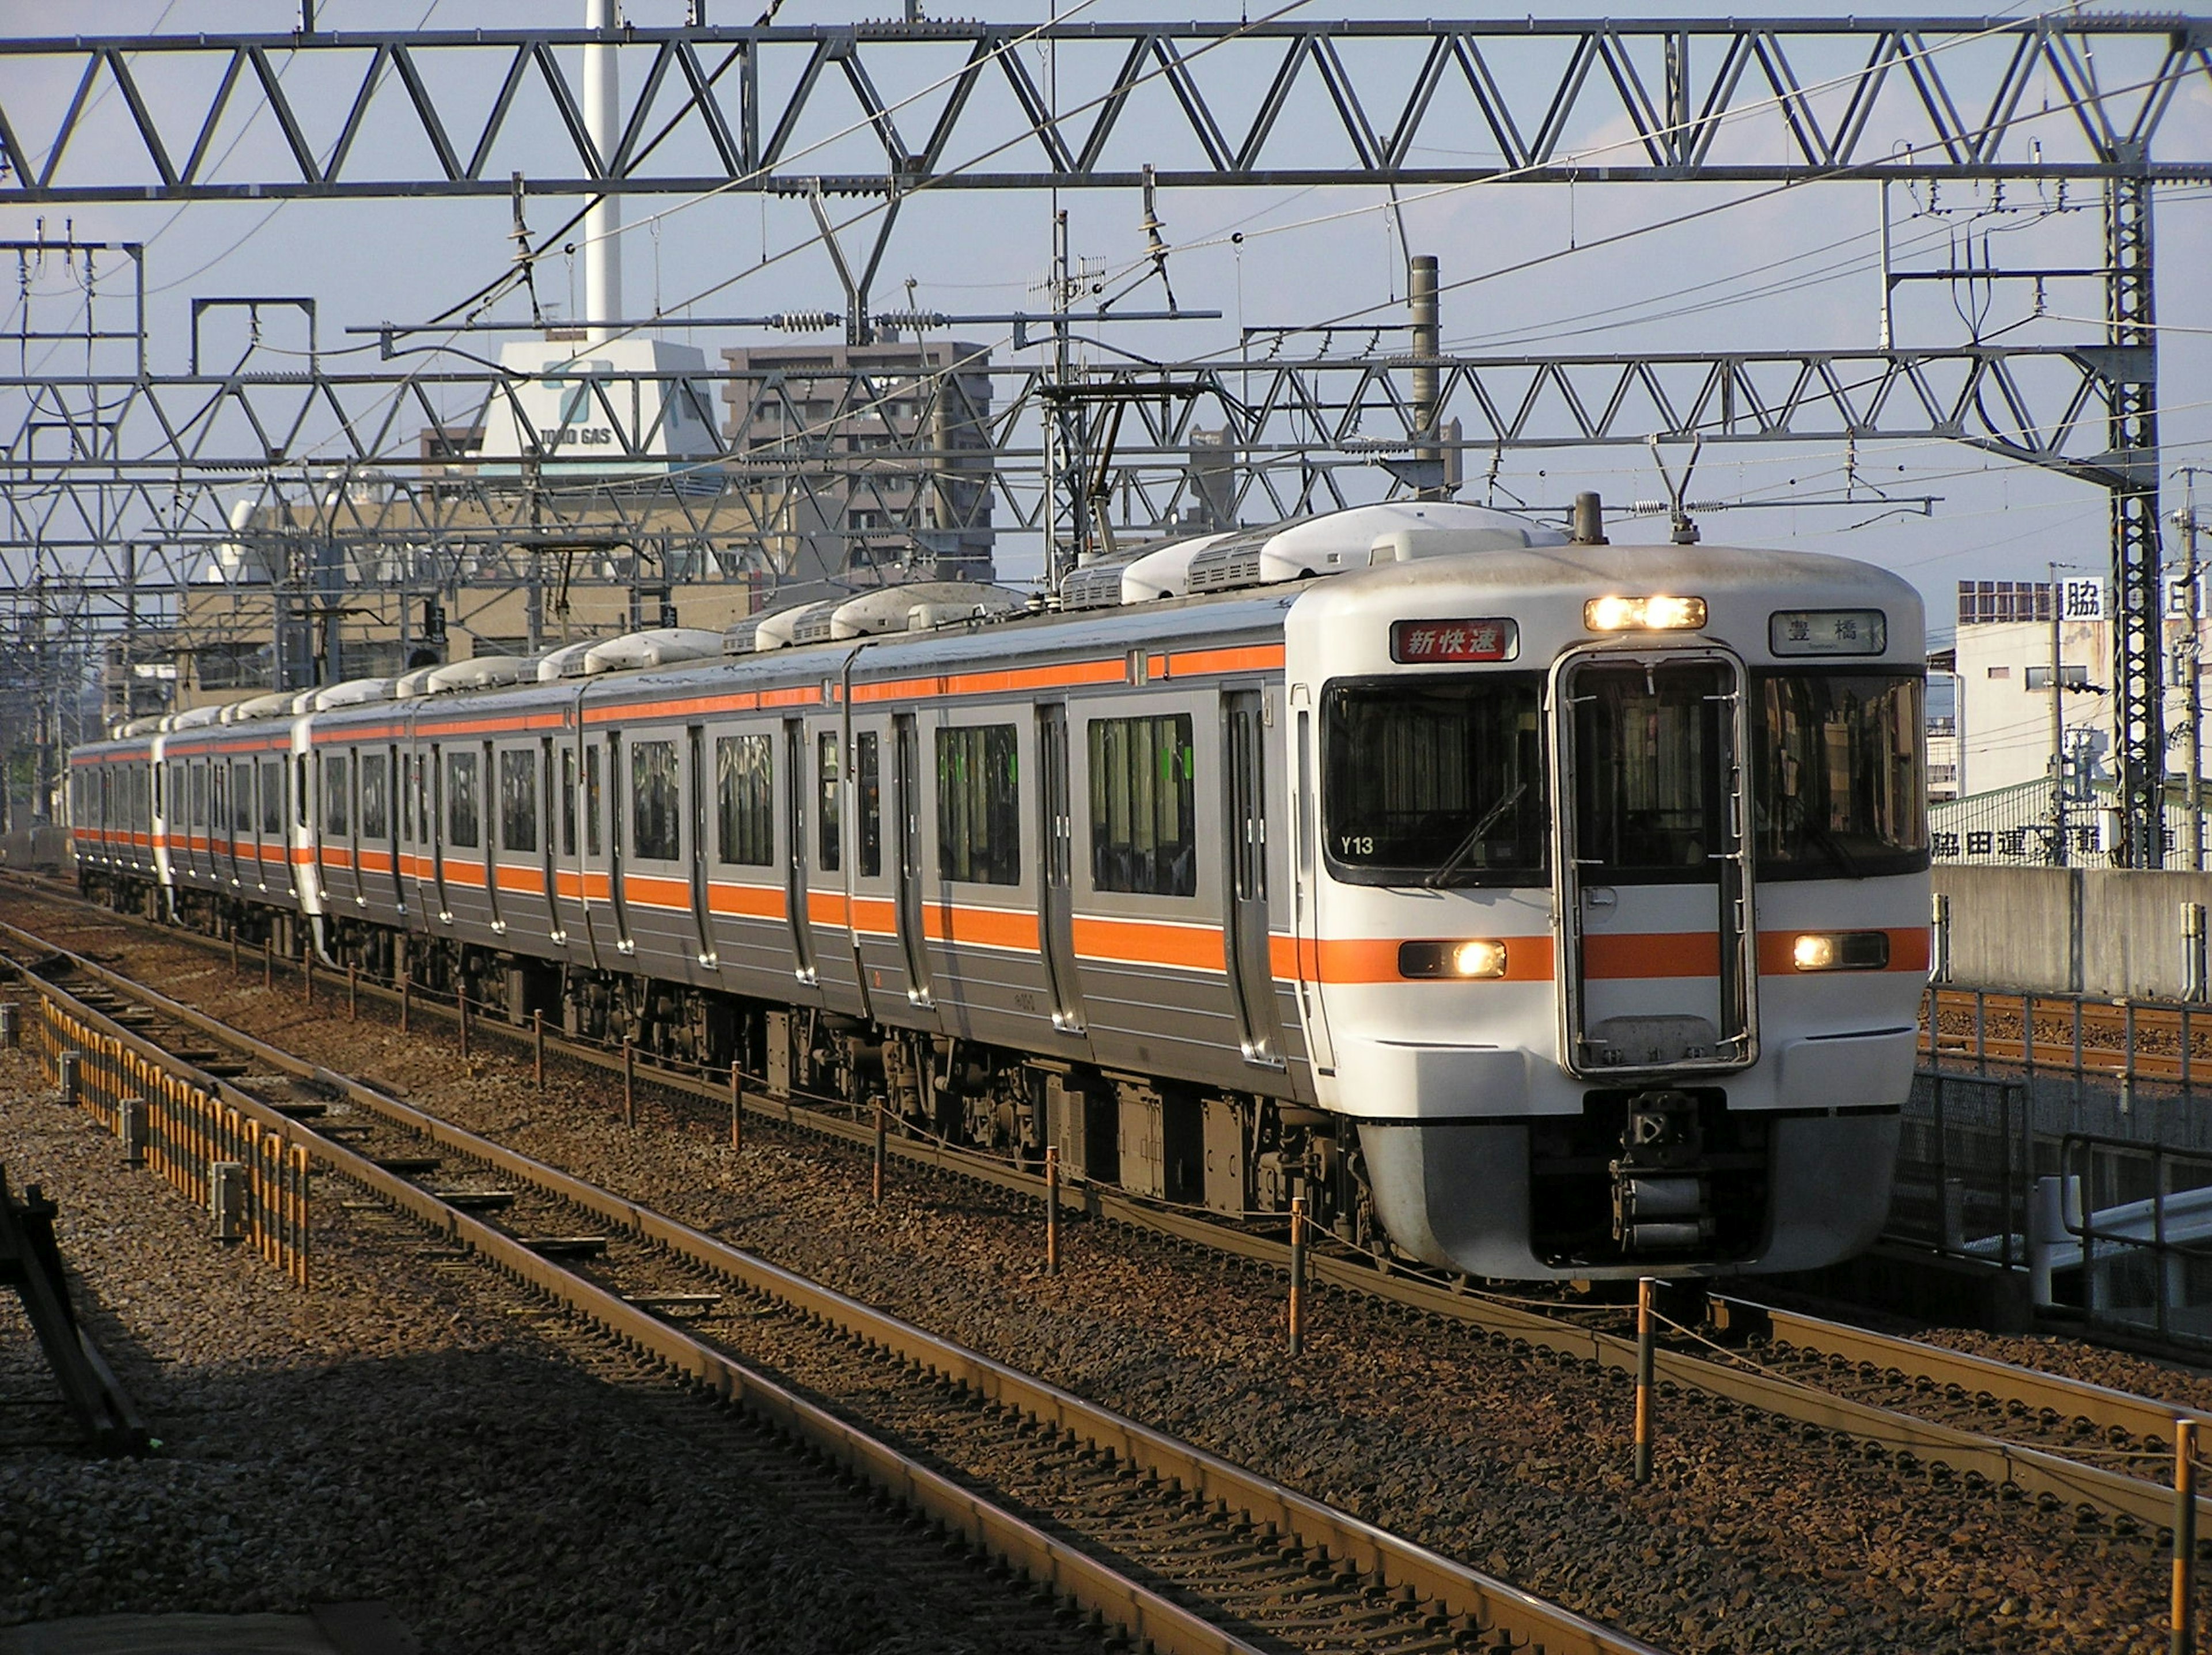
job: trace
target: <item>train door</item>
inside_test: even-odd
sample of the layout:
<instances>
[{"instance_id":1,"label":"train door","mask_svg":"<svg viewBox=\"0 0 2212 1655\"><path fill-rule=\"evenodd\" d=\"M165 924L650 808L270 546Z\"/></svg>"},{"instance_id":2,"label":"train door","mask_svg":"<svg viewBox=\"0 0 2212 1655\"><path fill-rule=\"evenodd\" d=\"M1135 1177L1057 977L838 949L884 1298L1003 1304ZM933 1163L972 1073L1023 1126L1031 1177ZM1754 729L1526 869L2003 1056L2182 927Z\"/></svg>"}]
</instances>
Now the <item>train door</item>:
<instances>
[{"instance_id":1,"label":"train door","mask_svg":"<svg viewBox=\"0 0 2212 1655\"><path fill-rule=\"evenodd\" d=\"M1742 755L1748 751L1743 668L1733 657L1713 650L1627 655L1608 651L1567 655L1553 670L1554 849L1558 866L1563 1060L1578 1074L1735 1069L1756 1057L1755 960Z\"/></svg>"},{"instance_id":2,"label":"train door","mask_svg":"<svg viewBox=\"0 0 2212 1655\"><path fill-rule=\"evenodd\" d=\"M400 872L399 842L400 796L406 782L403 751L396 745L388 745L384 753L386 790L382 802L384 822L379 846L385 859L392 901L401 912L406 910L406 889Z\"/></svg>"},{"instance_id":3,"label":"train door","mask_svg":"<svg viewBox=\"0 0 2212 1655\"><path fill-rule=\"evenodd\" d=\"M1225 828L1225 955L1238 1012L1243 1050L1247 1061L1274 1066L1280 1063L1267 903L1263 697L1257 690L1224 691L1223 701Z\"/></svg>"},{"instance_id":4,"label":"train door","mask_svg":"<svg viewBox=\"0 0 2212 1655\"><path fill-rule=\"evenodd\" d=\"M547 908L549 939L557 943L565 940L566 930L558 880L558 859L562 849L572 855L574 849L574 787L563 786L565 776L556 770L556 740L549 736L539 739L539 815L543 824L541 868ZM558 760L565 764L570 758L564 745Z\"/></svg>"},{"instance_id":5,"label":"train door","mask_svg":"<svg viewBox=\"0 0 2212 1655\"><path fill-rule=\"evenodd\" d=\"M897 855L896 922L909 975L908 997L917 1004L933 1005L926 937L923 929L921 768L918 736L913 714L896 714L893 718L894 824Z\"/></svg>"},{"instance_id":6,"label":"train door","mask_svg":"<svg viewBox=\"0 0 2212 1655\"><path fill-rule=\"evenodd\" d=\"M687 727L689 808L690 889L699 963L710 967L718 963L711 913L708 849L714 842L711 816L715 799L714 772L709 770L703 726Z\"/></svg>"},{"instance_id":7,"label":"train door","mask_svg":"<svg viewBox=\"0 0 2212 1655\"><path fill-rule=\"evenodd\" d=\"M506 928L500 904L498 872L501 837L504 825L499 819L498 771L494 744L489 739L478 744L478 770L479 830L485 899L494 934L502 934Z\"/></svg>"},{"instance_id":8,"label":"train door","mask_svg":"<svg viewBox=\"0 0 2212 1655\"><path fill-rule=\"evenodd\" d=\"M227 826L231 861L231 879L234 885L243 888L249 870L241 866L241 859L251 857L254 862L251 871L257 884L259 875L258 855L252 836L253 825L253 765L252 760L232 760L229 764L229 813Z\"/></svg>"},{"instance_id":9,"label":"train door","mask_svg":"<svg viewBox=\"0 0 2212 1655\"><path fill-rule=\"evenodd\" d=\"M607 780L603 793L606 804L605 820L610 904L616 931L617 952L626 955L635 953L635 944L630 928L627 895L624 887L625 866L623 846L623 825L624 812L621 804L622 742L618 731L607 732L605 751Z\"/></svg>"},{"instance_id":10,"label":"train door","mask_svg":"<svg viewBox=\"0 0 2212 1655\"><path fill-rule=\"evenodd\" d=\"M1066 714L1064 703L1051 703L1038 707L1039 798L1040 814L1039 906L1043 957L1052 999L1054 1026L1066 1032L1080 1033L1085 1028L1080 985L1073 938L1072 861L1072 814Z\"/></svg>"},{"instance_id":11,"label":"train door","mask_svg":"<svg viewBox=\"0 0 2212 1655\"><path fill-rule=\"evenodd\" d=\"M806 800L809 770L806 762L806 733L802 721L793 719L784 722L784 761L782 770L785 829L787 849L786 905L798 977L811 985L818 982L809 907L810 867Z\"/></svg>"},{"instance_id":12,"label":"train door","mask_svg":"<svg viewBox=\"0 0 2212 1655\"><path fill-rule=\"evenodd\" d=\"M446 809L447 782L443 745L433 744L428 753L429 786L422 821L423 833L431 850L431 866L437 914L441 920L450 924L453 914L447 885L444 853L447 838Z\"/></svg>"}]
</instances>

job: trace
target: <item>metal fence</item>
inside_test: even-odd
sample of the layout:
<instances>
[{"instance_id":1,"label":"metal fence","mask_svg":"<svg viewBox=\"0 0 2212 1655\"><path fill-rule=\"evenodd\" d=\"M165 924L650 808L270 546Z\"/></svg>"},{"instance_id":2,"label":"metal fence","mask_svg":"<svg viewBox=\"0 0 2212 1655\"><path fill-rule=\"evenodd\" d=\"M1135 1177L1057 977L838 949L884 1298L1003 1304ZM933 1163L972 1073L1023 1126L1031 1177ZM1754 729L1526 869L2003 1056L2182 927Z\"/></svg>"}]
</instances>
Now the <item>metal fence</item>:
<instances>
[{"instance_id":1,"label":"metal fence","mask_svg":"<svg viewBox=\"0 0 2212 1655\"><path fill-rule=\"evenodd\" d=\"M241 1169L234 1207L226 1213L234 1234L302 1288L309 1284L309 1157L306 1145L244 1114L216 1093L169 1068L121 1036L103 1030L42 994L38 1015L28 1020L31 1044L46 1075L123 1142L131 1159L139 1159L193 1202L210 1210L216 1208L219 1181L227 1165Z\"/></svg>"},{"instance_id":2,"label":"metal fence","mask_svg":"<svg viewBox=\"0 0 2212 1655\"><path fill-rule=\"evenodd\" d=\"M2192 1018L2201 1027L2212 1012L2176 1002L2116 1001L2073 995L2020 995L1944 987L1946 1010L1971 1010L1970 1035L1936 1041L1931 999L1928 1041L1904 1111L1889 1238L1948 1256L2027 1272L2034 1304L2075 1310L2092 1323L2182 1346L2212 1348L2212 1110L2197 1096L2206 1067L2194 1060ZM2120 1050L2083 1040L2085 1009L2121 1037ZM2028 1036L2056 1014L2063 1032L2057 1041Z\"/></svg>"}]
</instances>

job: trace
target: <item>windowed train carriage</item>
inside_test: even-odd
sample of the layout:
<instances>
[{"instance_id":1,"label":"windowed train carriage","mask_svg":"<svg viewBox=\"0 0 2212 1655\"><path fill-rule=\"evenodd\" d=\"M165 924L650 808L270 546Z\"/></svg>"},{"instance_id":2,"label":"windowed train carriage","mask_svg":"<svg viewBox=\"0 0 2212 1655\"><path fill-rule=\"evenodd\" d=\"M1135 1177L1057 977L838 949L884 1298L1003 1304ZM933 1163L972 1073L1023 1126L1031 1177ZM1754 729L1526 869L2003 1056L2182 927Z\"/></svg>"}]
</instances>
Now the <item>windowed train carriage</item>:
<instances>
[{"instance_id":1,"label":"windowed train carriage","mask_svg":"<svg viewBox=\"0 0 2212 1655\"><path fill-rule=\"evenodd\" d=\"M171 749L185 818L145 818L180 916L219 924L204 867L236 908L298 913L327 957L711 1068L736 1062L769 1089L886 1106L916 1129L1030 1160L1054 1144L1069 1175L1228 1214L1282 1212L1295 1194L1346 1238L1477 1275L1514 1278L1797 1269L1863 1247L1881 1226L1928 949L1920 603L1903 581L1844 559L1712 548L1579 545L1504 514L1437 505L1375 508L1157 552L1127 566L1123 587L1165 598L837 636L677 665L429 695L368 691L270 723L251 816L297 824L289 887L242 878L239 760ZM115 891L113 819L80 846L87 882ZM997 606L917 605L918 624ZM126 764L124 748L79 754L84 771Z\"/></svg>"}]
</instances>

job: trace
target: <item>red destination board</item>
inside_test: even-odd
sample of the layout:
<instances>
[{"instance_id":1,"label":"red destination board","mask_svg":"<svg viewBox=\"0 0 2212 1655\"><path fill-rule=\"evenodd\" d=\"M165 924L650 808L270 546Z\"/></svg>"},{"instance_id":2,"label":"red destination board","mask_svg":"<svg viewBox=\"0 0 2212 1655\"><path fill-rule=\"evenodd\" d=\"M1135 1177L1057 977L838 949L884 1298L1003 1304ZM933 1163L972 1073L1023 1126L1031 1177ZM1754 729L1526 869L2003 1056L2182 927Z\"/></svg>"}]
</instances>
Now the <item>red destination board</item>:
<instances>
[{"instance_id":1,"label":"red destination board","mask_svg":"<svg viewBox=\"0 0 2212 1655\"><path fill-rule=\"evenodd\" d=\"M1502 618L1399 621L1391 629L1391 658L1401 664L1437 664L1505 661L1517 655L1517 626L1512 619Z\"/></svg>"}]
</instances>

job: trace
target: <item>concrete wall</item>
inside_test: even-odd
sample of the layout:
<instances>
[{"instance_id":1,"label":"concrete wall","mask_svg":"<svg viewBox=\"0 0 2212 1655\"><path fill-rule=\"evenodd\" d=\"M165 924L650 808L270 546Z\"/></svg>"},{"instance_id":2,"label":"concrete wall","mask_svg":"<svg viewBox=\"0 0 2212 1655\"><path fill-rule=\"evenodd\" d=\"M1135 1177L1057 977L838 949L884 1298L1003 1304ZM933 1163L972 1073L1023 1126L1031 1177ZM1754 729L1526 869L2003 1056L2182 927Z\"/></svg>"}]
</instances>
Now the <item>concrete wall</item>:
<instances>
[{"instance_id":1,"label":"concrete wall","mask_svg":"<svg viewBox=\"0 0 2212 1655\"><path fill-rule=\"evenodd\" d=\"M2117 996L2180 998L2185 990L2183 904L2212 904L2212 874L2093 868L2072 869L1938 864L1934 871L1936 892L1949 898L1949 980L1960 984Z\"/></svg>"}]
</instances>

